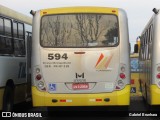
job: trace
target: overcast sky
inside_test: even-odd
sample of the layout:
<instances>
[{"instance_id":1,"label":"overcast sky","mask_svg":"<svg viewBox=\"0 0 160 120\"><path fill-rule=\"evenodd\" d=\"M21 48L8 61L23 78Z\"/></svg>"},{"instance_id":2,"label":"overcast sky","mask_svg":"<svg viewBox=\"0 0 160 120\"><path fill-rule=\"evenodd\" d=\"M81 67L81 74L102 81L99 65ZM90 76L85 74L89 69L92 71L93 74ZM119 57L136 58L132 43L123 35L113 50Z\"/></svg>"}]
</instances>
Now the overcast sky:
<instances>
[{"instance_id":1,"label":"overcast sky","mask_svg":"<svg viewBox=\"0 0 160 120\"><path fill-rule=\"evenodd\" d=\"M153 14L152 10L153 8L157 8L160 9L160 0L0 0L0 4L15 10L20 12L29 16L32 16L29 14L30 10L37 10L45 8L59 7L68 6L97 6L122 8L123 9L127 12L129 25L129 31L130 41L132 45L132 47L135 42L138 35L139 36L141 33L143 29ZM132 50L133 52L133 47Z\"/></svg>"}]
</instances>

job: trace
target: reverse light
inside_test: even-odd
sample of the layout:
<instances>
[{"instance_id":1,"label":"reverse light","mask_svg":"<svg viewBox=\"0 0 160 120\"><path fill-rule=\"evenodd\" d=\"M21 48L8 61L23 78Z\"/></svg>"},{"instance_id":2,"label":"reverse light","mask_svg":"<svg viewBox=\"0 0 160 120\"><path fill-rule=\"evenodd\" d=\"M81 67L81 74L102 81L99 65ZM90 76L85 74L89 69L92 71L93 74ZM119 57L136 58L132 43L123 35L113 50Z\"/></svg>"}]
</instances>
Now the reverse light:
<instances>
[{"instance_id":1,"label":"reverse light","mask_svg":"<svg viewBox=\"0 0 160 120\"><path fill-rule=\"evenodd\" d=\"M40 81L41 82L38 82L37 86L41 89L45 88L44 87L44 82Z\"/></svg>"},{"instance_id":2,"label":"reverse light","mask_svg":"<svg viewBox=\"0 0 160 120\"><path fill-rule=\"evenodd\" d=\"M36 80L39 80L43 77L39 74L37 75L36 76Z\"/></svg>"},{"instance_id":3,"label":"reverse light","mask_svg":"<svg viewBox=\"0 0 160 120\"><path fill-rule=\"evenodd\" d=\"M119 77L122 79L125 79L126 77L124 73L120 73Z\"/></svg>"},{"instance_id":4,"label":"reverse light","mask_svg":"<svg viewBox=\"0 0 160 120\"><path fill-rule=\"evenodd\" d=\"M119 80L118 83L118 85L122 87L124 84L125 83L121 80Z\"/></svg>"},{"instance_id":5,"label":"reverse light","mask_svg":"<svg viewBox=\"0 0 160 120\"><path fill-rule=\"evenodd\" d=\"M40 72L40 68L36 68L36 73L39 73Z\"/></svg>"},{"instance_id":6,"label":"reverse light","mask_svg":"<svg viewBox=\"0 0 160 120\"><path fill-rule=\"evenodd\" d=\"M125 72L125 67L123 65L121 68L122 73L123 72Z\"/></svg>"}]
</instances>

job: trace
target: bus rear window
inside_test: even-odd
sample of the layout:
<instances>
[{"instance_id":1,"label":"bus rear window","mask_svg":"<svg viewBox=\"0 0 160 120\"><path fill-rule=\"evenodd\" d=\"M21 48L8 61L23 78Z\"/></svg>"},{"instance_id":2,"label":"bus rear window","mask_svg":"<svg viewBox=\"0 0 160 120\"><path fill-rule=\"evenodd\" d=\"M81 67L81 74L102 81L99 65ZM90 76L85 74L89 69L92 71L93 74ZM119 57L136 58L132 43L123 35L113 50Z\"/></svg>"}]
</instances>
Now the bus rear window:
<instances>
[{"instance_id":1,"label":"bus rear window","mask_svg":"<svg viewBox=\"0 0 160 120\"><path fill-rule=\"evenodd\" d=\"M90 47L113 47L118 45L119 41L119 37L118 20L117 16L113 15L105 14L64 14L62 15L53 15L43 16L41 20L41 29L40 40L41 46L46 47L85 47L83 48Z\"/></svg>"}]
</instances>

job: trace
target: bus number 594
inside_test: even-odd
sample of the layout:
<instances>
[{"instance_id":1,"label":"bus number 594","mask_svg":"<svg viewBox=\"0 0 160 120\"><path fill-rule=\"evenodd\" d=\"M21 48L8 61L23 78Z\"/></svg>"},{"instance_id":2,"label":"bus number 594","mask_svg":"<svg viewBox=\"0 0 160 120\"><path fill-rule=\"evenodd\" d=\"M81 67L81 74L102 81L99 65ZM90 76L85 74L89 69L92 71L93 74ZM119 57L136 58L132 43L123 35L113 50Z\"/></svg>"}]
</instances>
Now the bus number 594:
<instances>
[{"instance_id":1,"label":"bus number 594","mask_svg":"<svg viewBox=\"0 0 160 120\"><path fill-rule=\"evenodd\" d=\"M58 60L63 59L67 60L68 58L67 53L65 53L62 55L58 53L52 54L54 53L49 53L48 55L48 59L51 60L55 60L53 59Z\"/></svg>"}]
</instances>

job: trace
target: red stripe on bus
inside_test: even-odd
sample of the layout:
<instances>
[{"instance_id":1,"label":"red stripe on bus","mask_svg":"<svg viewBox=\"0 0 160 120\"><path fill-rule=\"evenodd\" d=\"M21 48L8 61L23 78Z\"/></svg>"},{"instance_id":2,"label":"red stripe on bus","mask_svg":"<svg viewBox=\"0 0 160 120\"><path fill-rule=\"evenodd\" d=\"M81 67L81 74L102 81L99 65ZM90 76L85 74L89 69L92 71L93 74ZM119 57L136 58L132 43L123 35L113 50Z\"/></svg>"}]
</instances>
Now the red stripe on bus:
<instances>
[{"instance_id":1,"label":"red stripe on bus","mask_svg":"<svg viewBox=\"0 0 160 120\"><path fill-rule=\"evenodd\" d=\"M66 102L66 100L60 100L60 102Z\"/></svg>"},{"instance_id":2,"label":"red stripe on bus","mask_svg":"<svg viewBox=\"0 0 160 120\"><path fill-rule=\"evenodd\" d=\"M96 99L97 103L98 102L102 101L102 99Z\"/></svg>"}]
</instances>

